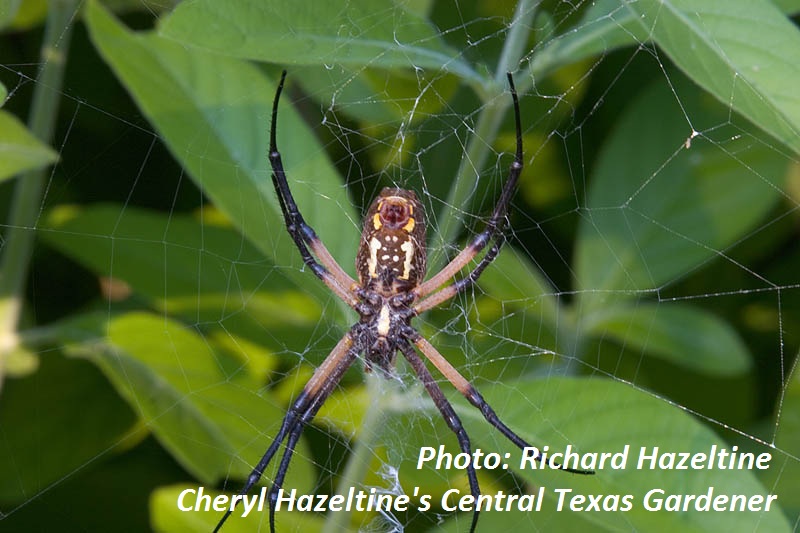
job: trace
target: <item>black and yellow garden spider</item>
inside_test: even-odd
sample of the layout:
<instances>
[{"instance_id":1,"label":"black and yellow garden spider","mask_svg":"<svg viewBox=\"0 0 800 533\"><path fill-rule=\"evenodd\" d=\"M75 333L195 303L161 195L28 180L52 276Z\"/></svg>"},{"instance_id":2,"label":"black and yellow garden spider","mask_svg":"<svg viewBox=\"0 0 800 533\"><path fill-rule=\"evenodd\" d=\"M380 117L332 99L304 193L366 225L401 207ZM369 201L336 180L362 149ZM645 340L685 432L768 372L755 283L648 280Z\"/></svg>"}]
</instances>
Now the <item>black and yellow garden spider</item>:
<instances>
[{"instance_id":1,"label":"black and yellow garden spider","mask_svg":"<svg viewBox=\"0 0 800 533\"><path fill-rule=\"evenodd\" d=\"M496 257L504 240L502 232L508 207L523 166L522 136L519 104L511 73L508 80L513 103L516 127L516 153L499 200L484 230L439 272L426 280L426 223L424 209L414 192L398 188L384 188L368 209L356 261L358 281L351 278L335 260L302 216L289 188L276 142L276 126L278 106L286 75L284 70L274 97L270 133L269 159L273 170L272 178L288 232L296 244L306 265L339 297L359 314L360 319L343 337L317 369L289 409L274 440L250 474L240 494L244 495L255 485L285 439L286 445L276 476L268 494L270 531L275 532L274 504L285 477L295 447L305 425L310 422L357 357L362 354L368 373L375 366L385 375L391 375L397 351L401 352L417 375L451 430L455 433L462 452L471 454L470 440L458 416L414 348L418 349L493 426L519 448L531 446L503 423L477 390L410 323L412 318L448 300L473 285L484 270ZM491 242L491 247L468 275L441 289ZM467 471L471 494L476 498L481 494L474 466L469 464ZM216 526L217 532L233 511L229 509ZM475 530L479 514L475 510L469 531ZM561 468L572 473L589 474L594 472Z\"/></svg>"}]
</instances>

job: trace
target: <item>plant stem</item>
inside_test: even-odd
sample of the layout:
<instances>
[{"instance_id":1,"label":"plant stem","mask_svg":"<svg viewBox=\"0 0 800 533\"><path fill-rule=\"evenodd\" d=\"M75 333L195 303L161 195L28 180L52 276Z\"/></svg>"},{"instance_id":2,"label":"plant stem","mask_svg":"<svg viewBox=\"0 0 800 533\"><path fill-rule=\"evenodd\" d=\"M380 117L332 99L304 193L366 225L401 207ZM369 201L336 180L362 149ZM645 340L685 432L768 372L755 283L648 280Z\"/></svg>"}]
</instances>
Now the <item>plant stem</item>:
<instances>
[{"instance_id":1,"label":"plant stem","mask_svg":"<svg viewBox=\"0 0 800 533\"><path fill-rule=\"evenodd\" d=\"M18 343L16 332L21 311L35 234L34 230L41 204L42 193L48 169L37 169L21 174L17 179L5 240L4 252L0 261L0 390L2 388L5 359ZM46 144L50 144L53 136L73 20L76 13L76 0L50 0L44 38L41 50L42 68L36 81L28 127L34 135Z\"/></svg>"},{"instance_id":2,"label":"plant stem","mask_svg":"<svg viewBox=\"0 0 800 533\"><path fill-rule=\"evenodd\" d=\"M477 181L480 177L491 149L491 144L486 140L495 138L507 110L511 103L511 98L501 98L507 72L515 70L525 50L531 25L539 0L520 0L517 5L497 67L495 75L495 91L485 91L486 97L475 127L463 156L440 218L439 242L434 243L434 249L441 250L455 241L461 228L464 209L472 192L476 189ZM438 252L432 261L431 270L436 271L444 263L444 254Z\"/></svg>"},{"instance_id":3,"label":"plant stem","mask_svg":"<svg viewBox=\"0 0 800 533\"><path fill-rule=\"evenodd\" d=\"M506 41L499 60L495 74L495 82L504 85L507 73L516 71L520 60L526 53L528 39L534 17L542 0L519 0L508 33Z\"/></svg>"}]
</instances>

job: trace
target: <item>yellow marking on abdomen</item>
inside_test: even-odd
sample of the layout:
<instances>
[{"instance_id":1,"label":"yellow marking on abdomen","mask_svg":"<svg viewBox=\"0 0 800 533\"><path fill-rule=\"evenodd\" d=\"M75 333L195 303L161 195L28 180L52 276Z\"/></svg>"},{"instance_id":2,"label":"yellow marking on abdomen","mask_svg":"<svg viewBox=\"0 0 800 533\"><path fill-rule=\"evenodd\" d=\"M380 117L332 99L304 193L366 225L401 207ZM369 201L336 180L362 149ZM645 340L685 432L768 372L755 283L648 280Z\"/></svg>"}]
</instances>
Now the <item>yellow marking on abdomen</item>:
<instances>
[{"instance_id":1,"label":"yellow marking on abdomen","mask_svg":"<svg viewBox=\"0 0 800 533\"><path fill-rule=\"evenodd\" d=\"M398 278L405 280L409 279L413 254L414 252L414 245L411 240L406 240L400 247L401 250L405 252L405 259L403 265L403 274Z\"/></svg>"},{"instance_id":2,"label":"yellow marking on abdomen","mask_svg":"<svg viewBox=\"0 0 800 533\"><path fill-rule=\"evenodd\" d=\"M373 237L370 242L370 256L368 260L368 269L370 277L374 278L377 277L377 254L378 250L380 250L382 246L378 238Z\"/></svg>"}]
</instances>

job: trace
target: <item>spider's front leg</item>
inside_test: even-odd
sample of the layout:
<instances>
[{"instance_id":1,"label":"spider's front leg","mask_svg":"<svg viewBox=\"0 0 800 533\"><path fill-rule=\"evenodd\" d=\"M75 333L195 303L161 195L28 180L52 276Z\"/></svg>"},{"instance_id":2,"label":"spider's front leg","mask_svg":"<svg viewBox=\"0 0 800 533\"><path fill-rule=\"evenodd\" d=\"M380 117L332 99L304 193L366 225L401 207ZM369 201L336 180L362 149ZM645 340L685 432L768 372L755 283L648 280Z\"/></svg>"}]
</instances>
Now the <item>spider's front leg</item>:
<instances>
[{"instance_id":1,"label":"spider's front leg","mask_svg":"<svg viewBox=\"0 0 800 533\"><path fill-rule=\"evenodd\" d=\"M357 283L342 269L318 237L312 227L307 224L299 210L288 184L276 140L278 106L287 72L283 71L274 97L270 133L269 159L272 169L272 180L284 218L287 230L294 241L306 265L340 298L353 308L359 303L354 293Z\"/></svg>"},{"instance_id":2,"label":"spider's front leg","mask_svg":"<svg viewBox=\"0 0 800 533\"><path fill-rule=\"evenodd\" d=\"M523 168L523 155L522 132L519 102L511 73L507 73L507 77L512 98L515 119L516 139L515 159L510 166L508 177L498 201L485 229L479 234L451 261L439 272L413 290L414 297L422 300L414 306L414 314L419 314L440 304L473 285L488 265L496 258L504 241L502 231L510 203ZM491 247L472 271L465 277L437 292L434 292L470 263L491 241L494 241Z\"/></svg>"}]
</instances>

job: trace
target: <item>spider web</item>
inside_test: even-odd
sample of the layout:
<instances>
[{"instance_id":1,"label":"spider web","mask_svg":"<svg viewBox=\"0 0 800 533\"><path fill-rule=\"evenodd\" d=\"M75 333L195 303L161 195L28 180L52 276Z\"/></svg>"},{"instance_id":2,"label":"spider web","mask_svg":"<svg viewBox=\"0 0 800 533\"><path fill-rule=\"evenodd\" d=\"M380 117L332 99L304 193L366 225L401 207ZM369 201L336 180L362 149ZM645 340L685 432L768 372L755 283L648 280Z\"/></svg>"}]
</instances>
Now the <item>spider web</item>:
<instances>
[{"instance_id":1,"label":"spider web","mask_svg":"<svg viewBox=\"0 0 800 533\"><path fill-rule=\"evenodd\" d=\"M482 230L508 174L515 141L504 70L513 70L522 109L525 167L509 213L505 248L474 288L414 321L419 330L486 398L505 422L533 445L591 453L632 451L626 469L601 468L593 478L517 467L519 452L434 372L478 449L512 455L509 471L478 470L483 494L548 492L540 512L484 511L478 529L500 528L663 531L687 524L698 529L779 531L796 528L800 516L797 333L798 138L791 93L796 29L772 4L732 2L723 18L715 1L685 9L682 2L607 2L535 2L494 6L471 2L341 3L328 14L335 39L307 53L288 38L319 26L304 9L275 2L268 35L240 43L195 21L192 29L207 40L200 51L177 17L149 32L167 8L150 2L127 2L121 24L92 2L72 35L63 87L46 86L36 52L43 38L37 26L6 29L0 49L0 80L9 93L0 112L24 118L35 90L52 91L61 103L53 145L60 162L45 174L44 189L29 224L4 223L4 254L13 239L35 239L17 345L5 358L0 406L0 530L63 529L211 530L221 512L180 512L175 504L182 489L203 487L206 494L234 493L271 442L290 403L356 317L331 296L303 263L283 227L265 158L272 95L280 68L290 69L278 126L278 142L300 210L347 272L352 272L363 210L385 185L415 189L427 210L430 272L436 271ZM446 490L469 491L464 470L415 467L422 446L459 451L455 438L407 365L399 359L396 374L385 379L353 366L302 436L283 487L304 494L346 493L348 488L394 495L431 495L432 508L423 512L278 513L278 530L467 531L472 514L449 512L438 503ZM643 445L673 452L708 453L711 446L773 456L767 470L637 470L634 458ZM643 509L644 493L705 494L712 486L715 494L778 494L777 506L767 511L672 512ZM574 494L633 496L632 510L556 511L557 489L572 489ZM738 41L771 54L748 56L747 70L716 24L745 19ZM266 511L240 519L236 512L225 528L269 529ZM265 3L236 24L243 34L260 22ZM6 211L16 204L11 180L3 185ZM775 87L766 73L777 68L785 78ZM798 12L793 2L776 2L786 14ZM254 63L270 52L290 59ZM275 477L276 458L261 483ZM685 31L677 45L668 31Z\"/></svg>"}]
</instances>

